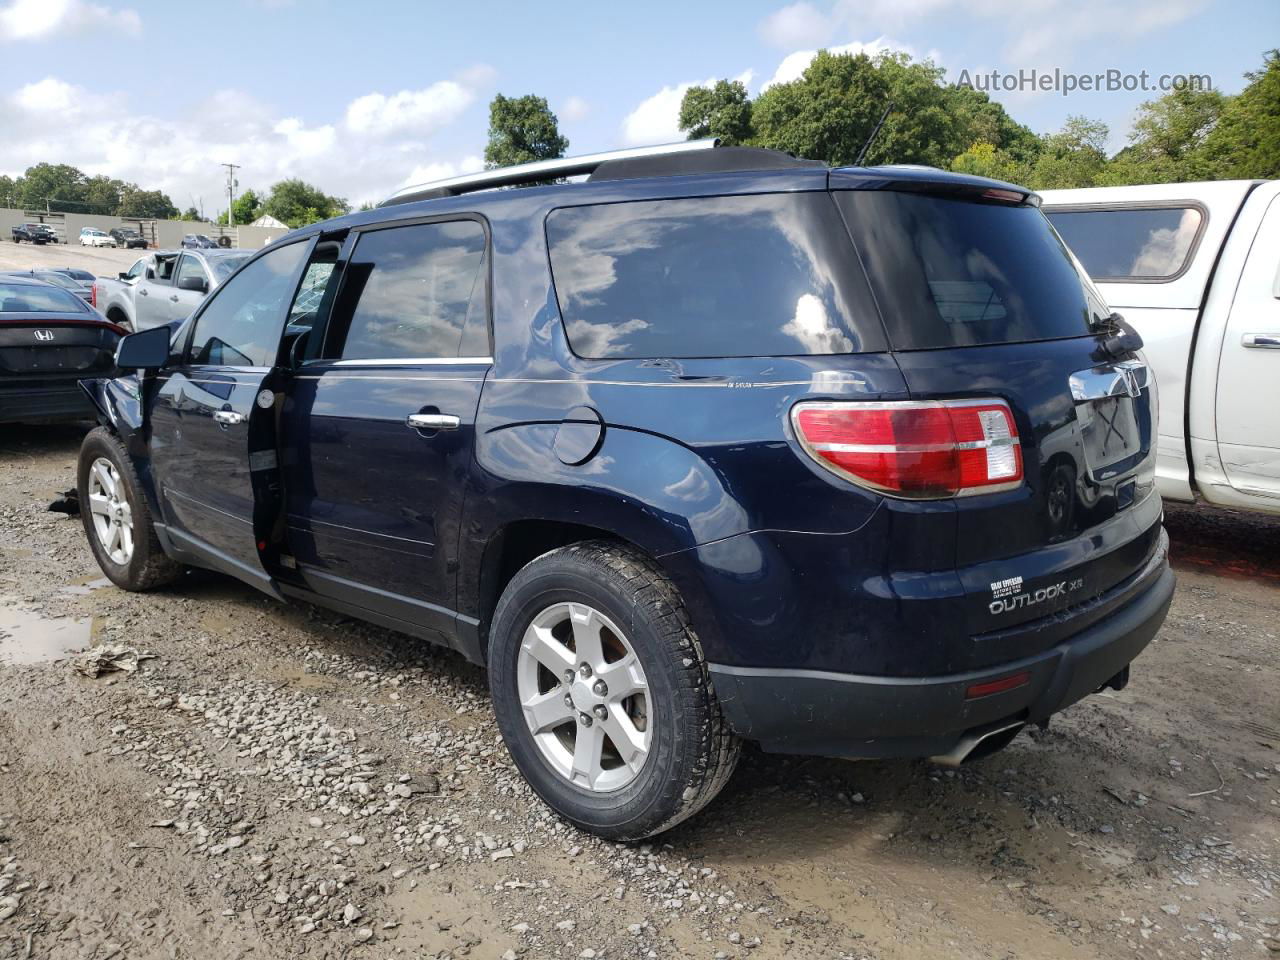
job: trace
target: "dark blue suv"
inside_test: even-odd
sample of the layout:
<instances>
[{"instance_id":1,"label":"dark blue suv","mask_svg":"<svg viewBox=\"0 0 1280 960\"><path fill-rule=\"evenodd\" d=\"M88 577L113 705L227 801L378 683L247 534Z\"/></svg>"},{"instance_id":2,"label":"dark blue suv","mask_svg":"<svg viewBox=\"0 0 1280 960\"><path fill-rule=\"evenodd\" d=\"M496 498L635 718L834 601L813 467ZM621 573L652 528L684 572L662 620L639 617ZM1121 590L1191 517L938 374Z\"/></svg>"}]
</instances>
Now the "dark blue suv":
<instances>
[{"instance_id":1,"label":"dark blue suv","mask_svg":"<svg viewBox=\"0 0 1280 960\"><path fill-rule=\"evenodd\" d=\"M772 751L851 757L928 757L951 764L989 752L1083 696L1127 682L1129 665L1162 624L1174 589L1153 475L1156 402L1136 336L1107 307L1024 188L915 166L838 170L770 151L693 144L500 170L405 191L380 207L302 229L256 254L176 329L154 328L123 340L117 363L131 375L93 385L103 424L85 439L78 470L85 529L104 572L121 587L141 591L175 580L184 564L220 570L277 597L302 599L453 648L488 668L497 720L517 766L552 808L583 828L620 840L653 835L701 809L728 779L744 738Z\"/></svg>"}]
</instances>

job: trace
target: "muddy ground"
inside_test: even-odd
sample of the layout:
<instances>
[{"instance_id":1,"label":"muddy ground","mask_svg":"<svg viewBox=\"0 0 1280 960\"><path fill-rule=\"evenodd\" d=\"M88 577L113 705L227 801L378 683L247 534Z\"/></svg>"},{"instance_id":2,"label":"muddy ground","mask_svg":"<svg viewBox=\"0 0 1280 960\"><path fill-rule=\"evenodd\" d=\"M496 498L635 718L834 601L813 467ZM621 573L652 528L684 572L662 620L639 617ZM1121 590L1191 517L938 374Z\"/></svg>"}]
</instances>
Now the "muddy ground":
<instances>
[{"instance_id":1,"label":"muddy ground","mask_svg":"<svg viewBox=\"0 0 1280 960\"><path fill-rule=\"evenodd\" d=\"M1123 692L1094 696L995 756L952 773L921 762L844 762L747 754L724 794L700 816L647 846L602 843L558 822L522 784L498 738L482 673L455 656L315 608L281 605L229 580L201 573L152 596L129 595L103 583L76 520L45 509L72 482L79 430L45 427L0 432L0 958L550 957L921 958L1262 957L1280 950L1280 522L1170 507L1169 518L1180 582L1171 617ZM74 671L65 652L115 640L152 655L135 673L89 678Z\"/></svg>"}]
</instances>

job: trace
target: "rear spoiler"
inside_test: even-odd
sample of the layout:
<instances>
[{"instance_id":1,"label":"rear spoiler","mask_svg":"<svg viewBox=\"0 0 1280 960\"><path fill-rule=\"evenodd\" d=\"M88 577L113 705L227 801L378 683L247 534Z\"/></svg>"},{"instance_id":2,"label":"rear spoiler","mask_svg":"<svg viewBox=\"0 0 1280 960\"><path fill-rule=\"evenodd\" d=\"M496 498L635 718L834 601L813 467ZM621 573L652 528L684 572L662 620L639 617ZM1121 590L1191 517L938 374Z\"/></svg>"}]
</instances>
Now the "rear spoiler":
<instances>
[{"instance_id":1,"label":"rear spoiler","mask_svg":"<svg viewBox=\"0 0 1280 960\"><path fill-rule=\"evenodd\" d=\"M982 177L956 173L921 165L899 164L863 168L851 167L832 169L828 183L831 190L891 190L944 196L971 200L1040 207L1041 197L1029 189L1015 184Z\"/></svg>"}]
</instances>

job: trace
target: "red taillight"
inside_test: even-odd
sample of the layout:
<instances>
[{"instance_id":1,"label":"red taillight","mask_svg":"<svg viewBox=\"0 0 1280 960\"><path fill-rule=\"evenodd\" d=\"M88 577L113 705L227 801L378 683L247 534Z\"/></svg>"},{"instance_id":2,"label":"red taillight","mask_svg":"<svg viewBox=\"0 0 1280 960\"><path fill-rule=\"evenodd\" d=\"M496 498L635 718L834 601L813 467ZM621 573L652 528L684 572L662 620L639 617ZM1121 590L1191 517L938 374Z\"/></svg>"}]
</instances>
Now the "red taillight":
<instances>
[{"instance_id":1,"label":"red taillight","mask_svg":"<svg viewBox=\"0 0 1280 960\"><path fill-rule=\"evenodd\" d=\"M1016 488L1022 484L1023 472L1018 433L1008 404L997 399L953 401L853 402L803 402L793 407L792 418L796 434L804 449L822 465L854 483L893 496L922 499L972 495Z\"/></svg>"},{"instance_id":2,"label":"red taillight","mask_svg":"<svg viewBox=\"0 0 1280 960\"><path fill-rule=\"evenodd\" d=\"M90 305L97 309L97 285L96 282L91 285L91 290Z\"/></svg>"}]
</instances>

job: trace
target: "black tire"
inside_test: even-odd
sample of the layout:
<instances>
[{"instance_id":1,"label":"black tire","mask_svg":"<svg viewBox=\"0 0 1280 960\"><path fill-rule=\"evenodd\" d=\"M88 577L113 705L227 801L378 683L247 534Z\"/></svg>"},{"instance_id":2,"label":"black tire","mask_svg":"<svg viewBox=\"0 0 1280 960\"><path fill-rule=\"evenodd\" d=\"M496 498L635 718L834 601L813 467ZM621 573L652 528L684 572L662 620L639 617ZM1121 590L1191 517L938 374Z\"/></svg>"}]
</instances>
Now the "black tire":
<instances>
[{"instance_id":1,"label":"black tire","mask_svg":"<svg viewBox=\"0 0 1280 960\"><path fill-rule=\"evenodd\" d=\"M147 501L131 460L119 438L107 428L99 426L89 432L82 443L77 469L77 488L82 522L89 544L104 574L119 587L131 591L146 591L171 583L181 575L184 567L165 555L157 537ZM108 459L117 470L132 517L133 531L133 552L126 564L114 563L100 541L94 526L89 503L89 471L98 458Z\"/></svg>"},{"instance_id":2,"label":"black tire","mask_svg":"<svg viewBox=\"0 0 1280 960\"><path fill-rule=\"evenodd\" d=\"M696 814L718 794L733 773L741 743L730 730L717 701L698 640L677 589L652 560L629 546L607 541L588 541L551 551L530 562L515 575L502 594L492 620L488 658L490 688L500 730L517 767L541 798L561 816L587 831L610 840L636 840L657 834ZM517 686L517 663L523 634L538 613L561 602L587 603L622 628L645 673L648 686L648 721L652 726L652 742L645 762L632 781L611 792L592 791L572 782L554 769L542 755L524 718Z\"/></svg>"}]
</instances>

